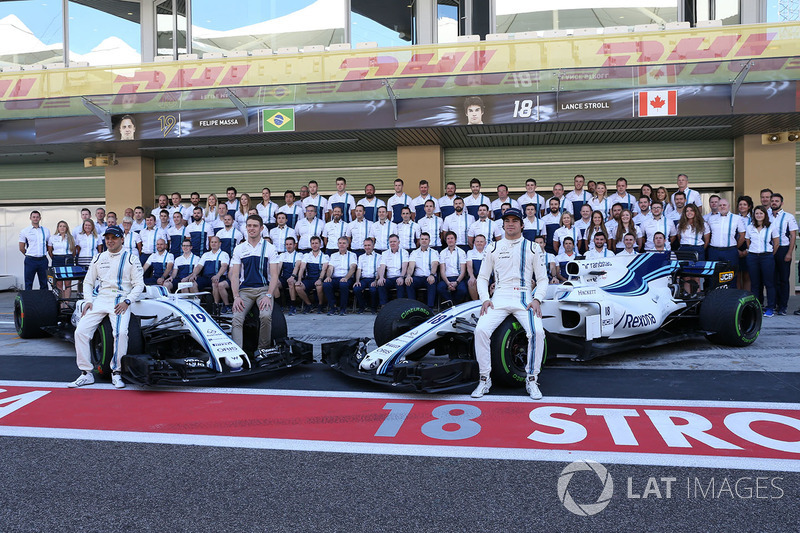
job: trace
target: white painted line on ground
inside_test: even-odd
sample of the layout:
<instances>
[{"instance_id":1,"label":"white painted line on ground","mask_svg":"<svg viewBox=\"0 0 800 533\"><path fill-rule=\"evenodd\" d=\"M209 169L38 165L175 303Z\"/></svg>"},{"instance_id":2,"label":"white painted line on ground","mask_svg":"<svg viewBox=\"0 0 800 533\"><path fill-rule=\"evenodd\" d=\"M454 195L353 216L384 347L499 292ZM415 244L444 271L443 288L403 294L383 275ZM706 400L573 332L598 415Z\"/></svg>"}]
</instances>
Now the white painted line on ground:
<instances>
[{"instance_id":1,"label":"white painted line on ground","mask_svg":"<svg viewBox=\"0 0 800 533\"><path fill-rule=\"evenodd\" d=\"M124 389L116 392L121 394L132 391L167 392L183 392L209 394L231 394L273 396L285 396L337 398L386 399L405 399L423 401L467 401L478 404L484 402L507 402L524 403L533 406L556 403L563 404L624 405L733 408L787 409L800 411L800 403L754 402L702 400L620 398L572 397L545 396L542 401L532 401L526 396L489 395L477 400L470 398L468 393L460 394L394 393L346 391L328 391L272 389L230 388L218 388L210 387L204 388L176 387L152 388L129 385ZM0 380L0 387L9 386L39 388L67 388L67 382L24 381ZM116 390L110 383L97 383L85 388Z\"/></svg>"},{"instance_id":2,"label":"white painted line on ground","mask_svg":"<svg viewBox=\"0 0 800 533\"><path fill-rule=\"evenodd\" d=\"M281 439L115 431L0 426L0 436L159 444L190 445L237 448L360 454L463 458L532 461L567 462L583 459L589 459L606 464L650 465L659 466L738 469L752 471L775 471L800 472L800 461L790 460L632 453L552 450L528 450L509 448L410 445Z\"/></svg>"}]
</instances>

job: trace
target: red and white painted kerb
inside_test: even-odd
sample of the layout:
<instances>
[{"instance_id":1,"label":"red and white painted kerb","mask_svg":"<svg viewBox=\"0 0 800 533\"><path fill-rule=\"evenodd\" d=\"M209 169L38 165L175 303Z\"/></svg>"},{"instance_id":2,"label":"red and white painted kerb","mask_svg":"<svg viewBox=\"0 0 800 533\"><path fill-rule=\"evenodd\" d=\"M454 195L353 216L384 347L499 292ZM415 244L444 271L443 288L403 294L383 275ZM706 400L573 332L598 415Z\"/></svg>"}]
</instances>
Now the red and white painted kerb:
<instances>
[{"instance_id":1,"label":"red and white painted kerb","mask_svg":"<svg viewBox=\"0 0 800 533\"><path fill-rule=\"evenodd\" d=\"M546 398L541 402L533 402L524 397L492 395L476 401L465 395L434 396L378 393L234 389L194 389L150 390L133 387L119 391L106 384L74 390L57 383L0 381L0 436L14 436L332 452L525 460L570 461L587 458L606 463L800 471L800 404L577 398Z\"/></svg>"}]
</instances>

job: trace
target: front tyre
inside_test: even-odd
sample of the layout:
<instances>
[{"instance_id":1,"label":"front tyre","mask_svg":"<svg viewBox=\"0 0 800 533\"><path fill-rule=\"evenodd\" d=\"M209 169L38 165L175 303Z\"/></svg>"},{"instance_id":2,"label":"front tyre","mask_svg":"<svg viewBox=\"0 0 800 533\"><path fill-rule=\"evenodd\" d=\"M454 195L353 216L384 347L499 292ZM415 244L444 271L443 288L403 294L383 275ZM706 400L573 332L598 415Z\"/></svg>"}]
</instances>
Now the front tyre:
<instances>
[{"instance_id":1,"label":"front tyre","mask_svg":"<svg viewBox=\"0 0 800 533\"><path fill-rule=\"evenodd\" d=\"M426 305L416 300L401 298L389 302L382 307L376 318L373 329L374 338L377 345L381 346L416 327L436 314Z\"/></svg>"},{"instance_id":2,"label":"front tyre","mask_svg":"<svg viewBox=\"0 0 800 533\"><path fill-rule=\"evenodd\" d=\"M91 352L91 360L94 371L100 376L106 377L110 379L112 372L110 364L114 353L114 338L112 326L109 318L105 317L97 328L90 344Z\"/></svg>"},{"instance_id":3,"label":"front tyre","mask_svg":"<svg viewBox=\"0 0 800 533\"><path fill-rule=\"evenodd\" d=\"M41 327L56 326L58 322L58 303L54 293L48 290L28 290L18 292L14 302L14 324L18 336L23 339L40 338L48 335Z\"/></svg>"},{"instance_id":4,"label":"front tyre","mask_svg":"<svg viewBox=\"0 0 800 533\"><path fill-rule=\"evenodd\" d=\"M752 344L759 336L762 323L762 308L756 297L747 291L732 289L717 289L710 292L702 303L700 311L700 325L701 329L709 332L708 339L716 344L738 347L743 347Z\"/></svg>"},{"instance_id":5,"label":"front tyre","mask_svg":"<svg viewBox=\"0 0 800 533\"><path fill-rule=\"evenodd\" d=\"M526 369L528 353L528 338L526 332L513 315L509 315L492 334L490 346L492 369L492 379L499 384L506 386L518 386L526 381L527 374ZM547 344L545 336L545 342L542 366L544 366L547 356Z\"/></svg>"}]
</instances>

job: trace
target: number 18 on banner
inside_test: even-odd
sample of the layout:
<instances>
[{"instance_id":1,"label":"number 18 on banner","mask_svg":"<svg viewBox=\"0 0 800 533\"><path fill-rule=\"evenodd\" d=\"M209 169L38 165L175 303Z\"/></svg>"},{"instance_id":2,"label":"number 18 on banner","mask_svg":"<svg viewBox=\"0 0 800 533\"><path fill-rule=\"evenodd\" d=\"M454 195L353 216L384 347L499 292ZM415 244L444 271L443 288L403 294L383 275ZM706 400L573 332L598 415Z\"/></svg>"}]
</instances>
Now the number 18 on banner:
<instances>
[{"instance_id":1,"label":"number 18 on banner","mask_svg":"<svg viewBox=\"0 0 800 533\"><path fill-rule=\"evenodd\" d=\"M662 90L658 91L642 91L638 93L638 108L640 117L663 116L677 116L677 90Z\"/></svg>"}]
</instances>

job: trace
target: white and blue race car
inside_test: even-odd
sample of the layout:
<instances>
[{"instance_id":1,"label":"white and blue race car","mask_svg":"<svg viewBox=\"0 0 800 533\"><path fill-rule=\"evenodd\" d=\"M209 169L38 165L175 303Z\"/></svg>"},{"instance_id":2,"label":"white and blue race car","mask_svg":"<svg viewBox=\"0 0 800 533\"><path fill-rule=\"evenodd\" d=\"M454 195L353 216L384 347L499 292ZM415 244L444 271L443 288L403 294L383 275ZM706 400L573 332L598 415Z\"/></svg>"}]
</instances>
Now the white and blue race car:
<instances>
[{"instance_id":1,"label":"white and blue race car","mask_svg":"<svg viewBox=\"0 0 800 533\"><path fill-rule=\"evenodd\" d=\"M566 357L582 361L609 354L706 337L712 342L732 346L747 346L756 340L761 330L762 310L757 299L749 292L726 288L734 273L727 263L706 261L666 252L640 254L628 262L628 258L616 257L600 260L578 260L565 265L569 279L562 284L549 286L542 308L546 339L545 358ZM480 311L481 302L472 301L455 306L436 314L426 306L414 300L400 299L389 302L379 314L374 325L375 349L367 351L365 341L323 346L323 360L346 375L408 390L439 391L459 388L478 379L474 350L473 335ZM526 332L510 315L493 334L491 344L493 381L509 385L524 382L528 343ZM692 295L685 294L681 288L686 278L703 279L702 291Z\"/></svg>"}]
</instances>

